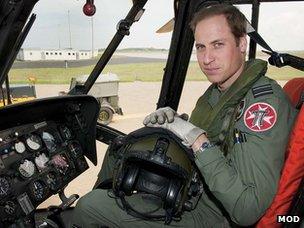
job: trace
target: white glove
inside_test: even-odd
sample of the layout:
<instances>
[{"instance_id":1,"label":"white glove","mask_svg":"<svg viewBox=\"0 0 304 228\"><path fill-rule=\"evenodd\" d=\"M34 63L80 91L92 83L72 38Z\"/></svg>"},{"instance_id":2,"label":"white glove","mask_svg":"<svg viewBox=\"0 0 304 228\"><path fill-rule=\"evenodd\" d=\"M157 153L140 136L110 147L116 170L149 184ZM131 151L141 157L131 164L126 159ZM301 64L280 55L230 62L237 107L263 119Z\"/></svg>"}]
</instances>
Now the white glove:
<instances>
[{"instance_id":1,"label":"white glove","mask_svg":"<svg viewBox=\"0 0 304 228\"><path fill-rule=\"evenodd\" d=\"M191 147L196 140L200 135L205 133L205 131L195 126L191 123L181 118L181 117L176 116L172 119L174 119L174 121L170 123L166 122L162 124L157 124L159 123L154 124L150 123L147 124L148 127L158 127L170 130L172 132L182 140L184 145L190 147Z\"/></svg>"},{"instance_id":2,"label":"white glove","mask_svg":"<svg viewBox=\"0 0 304 228\"><path fill-rule=\"evenodd\" d=\"M166 122L170 123L173 122L174 118L174 116L179 116L176 111L169 107L166 107L158 109L147 116L145 118L143 122L144 125L153 124L163 124ZM181 114L180 117L185 120L188 120L188 115L184 113L185 114Z\"/></svg>"}]
</instances>

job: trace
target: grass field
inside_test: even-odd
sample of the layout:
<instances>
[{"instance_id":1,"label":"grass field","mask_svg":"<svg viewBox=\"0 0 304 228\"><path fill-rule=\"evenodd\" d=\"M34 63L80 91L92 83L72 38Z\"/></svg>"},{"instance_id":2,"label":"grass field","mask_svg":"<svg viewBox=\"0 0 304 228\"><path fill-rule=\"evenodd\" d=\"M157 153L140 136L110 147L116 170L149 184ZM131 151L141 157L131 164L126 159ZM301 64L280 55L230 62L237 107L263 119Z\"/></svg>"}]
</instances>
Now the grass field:
<instances>
[{"instance_id":1,"label":"grass field","mask_svg":"<svg viewBox=\"0 0 304 228\"><path fill-rule=\"evenodd\" d=\"M37 81L35 82L38 84L69 84L72 77L90 73L94 66L87 66L89 67L69 68L66 69L62 68L49 68L27 69L13 69L9 72L10 82L13 83L28 83L28 77L36 77ZM163 70L165 66L165 63L138 63L135 64L108 65L103 71L103 73L111 72L117 74L119 77L121 82L131 82L136 80L149 82L150 81L161 81L163 74ZM288 67L278 68L270 66L267 74L268 76L277 80L288 80L295 77L304 77L304 72ZM191 62L189 66L186 80L207 80L205 76L201 72L196 62Z\"/></svg>"}]
</instances>

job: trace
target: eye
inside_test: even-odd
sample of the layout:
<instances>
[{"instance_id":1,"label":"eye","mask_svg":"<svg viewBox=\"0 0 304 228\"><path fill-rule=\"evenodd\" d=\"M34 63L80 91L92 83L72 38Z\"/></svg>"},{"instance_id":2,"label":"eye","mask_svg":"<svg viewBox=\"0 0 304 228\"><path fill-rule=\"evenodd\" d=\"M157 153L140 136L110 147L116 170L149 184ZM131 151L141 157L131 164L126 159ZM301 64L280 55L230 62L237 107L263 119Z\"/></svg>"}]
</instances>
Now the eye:
<instances>
[{"instance_id":1,"label":"eye","mask_svg":"<svg viewBox=\"0 0 304 228\"><path fill-rule=\"evenodd\" d=\"M205 45L194 45L196 46L196 50L199 51L203 50L204 46Z\"/></svg>"},{"instance_id":2,"label":"eye","mask_svg":"<svg viewBox=\"0 0 304 228\"><path fill-rule=\"evenodd\" d=\"M214 44L214 48L216 48L216 49L221 47L225 44L221 42L217 42Z\"/></svg>"}]
</instances>

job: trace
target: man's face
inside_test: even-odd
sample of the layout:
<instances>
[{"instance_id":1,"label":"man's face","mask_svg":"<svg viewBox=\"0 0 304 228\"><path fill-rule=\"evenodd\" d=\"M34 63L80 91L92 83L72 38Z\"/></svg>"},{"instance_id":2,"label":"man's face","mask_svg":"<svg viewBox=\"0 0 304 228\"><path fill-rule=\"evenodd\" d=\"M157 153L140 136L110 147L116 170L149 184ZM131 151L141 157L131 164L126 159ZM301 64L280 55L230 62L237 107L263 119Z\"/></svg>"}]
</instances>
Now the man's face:
<instances>
[{"instance_id":1,"label":"man's face","mask_svg":"<svg viewBox=\"0 0 304 228\"><path fill-rule=\"evenodd\" d=\"M240 38L239 44L238 45L235 38L232 33L224 15L218 15L202 20L197 24L194 35L196 43L197 57L200 67L210 82L217 84L224 89L230 86L238 77L243 69L244 61L244 57L246 50L247 42L245 36Z\"/></svg>"}]
</instances>

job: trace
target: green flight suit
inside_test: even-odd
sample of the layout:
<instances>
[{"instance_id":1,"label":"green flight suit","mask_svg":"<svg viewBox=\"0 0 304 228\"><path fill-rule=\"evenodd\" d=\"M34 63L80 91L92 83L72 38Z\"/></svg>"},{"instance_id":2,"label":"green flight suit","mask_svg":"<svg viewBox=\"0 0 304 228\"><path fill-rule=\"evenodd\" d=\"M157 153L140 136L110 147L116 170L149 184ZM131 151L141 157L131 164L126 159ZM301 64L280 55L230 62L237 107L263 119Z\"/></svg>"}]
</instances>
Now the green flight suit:
<instances>
[{"instance_id":1,"label":"green flight suit","mask_svg":"<svg viewBox=\"0 0 304 228\"><path fill-rule=\"evenodd\" d=\"M264 213L269 206L276 192L281 170L284 160L284 155L289 133L293 123L296 113L280 86L273 80L263 76L254 81L246 92L237 108L237 112L233 112L233 118L227 125L234 130L225 133L229 136L227 145L224 149L220 144L207 149L197 155L195 161L211 192L218 202L204 191L196 208L190 212L184 212L181 221L171 221L170 227L231 227L219 206L218 201L224 207L233 223L242 226L248 226L254 224ZM108 197L108 190L96 189L80 199L75 208L72 223L84 228L102 227L102 225L110 227L166 227L163 221L146 221L129 215L117 205L115 199ZM115 160L114 156L107 153L98 179L97 184L111 177ZM218 104L220 100L231 88L222 93L213 85L208 89L209 97L203 97L208 104L211 111ZM147 200L135 196L129 203L136 205L144 211L149 209ZM196 115L205 107L200 107L199 101L190 119L196 125L204 129L196 117L203 114ZM217 138L228 139L224 135L218 134ZM220 123L218 128L223 127L224 123ZM225 122L225 118L216 121ZM227 153L222 152L225 148ZM255 73L260 74L261 70Z\"/></svg>"}]
</instances>

